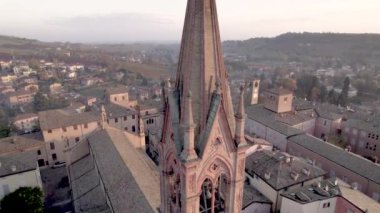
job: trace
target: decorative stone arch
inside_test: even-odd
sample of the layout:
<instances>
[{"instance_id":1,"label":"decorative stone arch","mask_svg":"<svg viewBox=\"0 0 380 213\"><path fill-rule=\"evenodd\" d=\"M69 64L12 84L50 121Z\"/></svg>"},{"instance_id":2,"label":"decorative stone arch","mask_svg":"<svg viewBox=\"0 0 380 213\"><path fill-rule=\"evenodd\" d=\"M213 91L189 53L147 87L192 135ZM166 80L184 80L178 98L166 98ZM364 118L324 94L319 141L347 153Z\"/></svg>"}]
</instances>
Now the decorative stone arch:
<instances>
[{"instance_id":1,"label":"decorative stone arch","mask_svg":"<svg viewBox=\"0 0 380 213\"><path fill-rule=\"evenodd\" d=\"M204 166L202 169L198 178L197 184L197 188L198 192L201 190L200 188L206 178L207 177L208 177L215 183L221 174L224 174L231 180L233 176L233 172L232 167L225 158L219 155L216 155L208 160L203 164L207 166Z\"/></svg>"}]
</instances>

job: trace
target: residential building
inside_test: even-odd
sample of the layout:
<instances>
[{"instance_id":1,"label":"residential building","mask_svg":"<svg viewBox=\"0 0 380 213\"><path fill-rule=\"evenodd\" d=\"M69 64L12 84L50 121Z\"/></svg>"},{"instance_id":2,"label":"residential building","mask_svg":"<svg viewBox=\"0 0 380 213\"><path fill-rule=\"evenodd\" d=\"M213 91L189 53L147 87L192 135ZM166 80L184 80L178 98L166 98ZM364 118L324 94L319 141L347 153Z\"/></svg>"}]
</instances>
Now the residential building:
<instances>
[{"instance_id":1,"label":"residential building","mask_svg":"<svg viewBox=\"0 0 380 213\"><path fill-rule=\"evenodd\" d=\"M53 95L58 94L62 92L62 88L63 88L61 84L59 83L54 83L50 85L49 88L51 94Z\"/></svg>"},{"instance_id":2,"label":"residential building","mask_svg":"<svg viewBox=\"0 0 380 213\"><path fill-rule=\"evenodd\" d=\"M18 152L0 156L1 167L0 170L0 184L2 187L0 191L0 199L1 199L8 194L16 190L21 187L38 187L42 189L42 184L40 172L39 168L37 164L37 153L34 151L28 151L26 152Z\"/></svg>"},{"instance_id":3,"label":"residential building","mask_svg":"<svg viewBox=\"0 0 380 213\"><path fill-rule=\"evenodd\" d=\"M10 155L14 153L32 152L36 154L36 159L33 160L33 163L37 165L37 162L39 167L43 167L47 165L47 154L45 148L45 144L40 138L38 134L28 134L30 135L14 136L0 139L0 156L6 156Z\"/></svg>"},{"instance_id":4,"label":"residential building","mask_svg":"<svg viewBox=\"0 0 380 213\"><path fill-rule=\"evenodd\" d=\"M12 123L14 127L16 127L17 130L23 133L31 132L32 131L38 129L39 125L38 119L38 115L34 113L25 113L27 114L22 114L18 115L14 118Z\"/></svg>"},{"instance_id":5,"label":"residential building","mask_svg":"<svg viewBox=\"0 0 380 213\"><path fill-rule=\"evenodd\" d=\"M256 189L272 202L272 212L278 212L281 207L281 193L314 183L321 181L326 173L325 171L307 162L306 160L277 151L259 151L249 156L247 156L245 166L246 175L250 184L249 185Z\"/></svg>"},{"instance_id":6,"label":"residential building","mask_svg":"<svg viewBox=\"0 0 380 213\"><path fill-rule=\"evenodd\" d=\"M256 189L250 185L246 180L244 188L243 201L242 211L240 212L247 213L270 213L272 208L272 202L266 197Z\"/></svg>"},{"instance_id":7,"label":"residential building","mask_svg":"<svg viewBox=\"0 0 380 213\"><path fill-rule=\"evenodd\" d=\"M342 123L342 136L343 140L348 142L349 147L351 151L356 153L360 155L374 160L379 162L380 156L380 129L377 124L365 121L354 119L349 119Z\"/></svg>"},{"instance_id":8,"label":"residential building","mask_svg":"<svg viewBox=\"0 0 380 213\"><path fill-rule=\"evenodd\" d=\"M51 166L56 162L64 162L66 158L64 154L64 150L69 148L73 146L96 130L100 128L100 114L93 112L87 112L79 113L74 110L61 109L59 110L52 110L39 112L38 115L40 123L40 126L48 155L48 161Z\"/></svg>"},{"instance_id":9,"label":"residential building","mask_svg":"<svg viewBox=\"0 0 380 213\"><path fill-rule=\"evenodd\" d=\"M374 213L378 212L380 208L380 204L365 195L356 189L354 185L350 185L339 179L332 178L332 179L325 180L308 186L286 192L282 194L283 200L281 208L281 213L357 213Z\"/></svg>"},{"instance_id":10,"label":"residential building","mask_svg":"<svg viewBox=\"0 0 380 213\"><path fill-rule=\"evenodd\" d=\"M325 177L337 177L350 184L356 184L359 191L377 200L380 193L380 165L372 162L360 156L353 153L323 141L313 136L305 134L300 134L300 135L289 137L286 151L290 154L308 159L310 162L327 171L328 173Z\"/></svg>"},{"instance_id":11,"label":"residential building","mask_svg":"<svg viewBox=\"0 0 380 213\"><path fill-rule=\"evenodd\" d=\"M17 76L15 75L9 74L5 74L7 75L2 75L0 76L1 82L6 83L10 83L16 80L17 78Z\"/></svg>"},{"instance_id":12,"label":"residential building","mask_svg":"<svg viewBox=\"0 0 380 213\"><path fill-rule=\"evenodd\" d=\"M138 111L135 110L130 108L126 108L116 104L110 104L104 105L107 118L106 120L109 126L136 134L138 131L138 127L139 118Z\"/></svg>"},{"instance_id":13,"label":"residential building","mask_svg":"<svg viewBox=\"0 0 380 213\"><path fill-rule=\"evenodd\" d=\"M137 101L129 99L129 95L128 88L126 87L118 86L116 87L107 89L105 92L106 100L109 103L117 104L117 105L128 108L134 107L137 105Z\"/></svg>"},{"instance_id":14,"label":"residential building","mask_svg":"<svg viewBox=\"0 0 380 213\"><path fill-rule=\"evenodd\" d=\"M20 90L22 91L18 91L6 94L5 100L5 104L12 108L19 106L30 104L34 101L34 97L35 93L33 92L28 91L24 91Z\"/></svg>"}]
</instances>

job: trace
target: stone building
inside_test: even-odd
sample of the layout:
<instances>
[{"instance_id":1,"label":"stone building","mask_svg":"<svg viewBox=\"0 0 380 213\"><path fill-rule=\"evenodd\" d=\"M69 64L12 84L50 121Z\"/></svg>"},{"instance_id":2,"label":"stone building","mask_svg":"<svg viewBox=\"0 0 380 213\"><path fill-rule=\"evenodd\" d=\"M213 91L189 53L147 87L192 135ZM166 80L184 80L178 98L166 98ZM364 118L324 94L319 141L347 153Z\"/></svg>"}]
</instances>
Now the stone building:
<instances>
[{"instance_id":1,"label":"stone building","mask_svg":"<svg viewBox=\"0 0 380 213\"><path fill-rule=\"evenodd\" d=\"M278 212L281 207L281 195L282 193L315 183L321 181L326 172L314 165L310 164L304 159L286 154L287 153L268 151L259 151L247 157L245 169L250 186L256 189L260 192L272 202L272 212Z\"/></svg>"},{"instance_id":2,"label":"stone building","mask_svg":"<svg viewBox=\"0 0 380 213\"><path fill-rule=\"evenodd\" d=\"M59 109L61 110L52 110L39 112L38 115L40 123L40 127L42 132L48 154L48 161L50 165L52 165L57 162L66 162L66 157L63 151L73 146L96 130L100 128L100 121L101 119L98 113L91 112L87 112L79 113L74 110Z\"/></svg>"},{"instance_id":3,"label":"stone building","mask_svg":"<svg viewBox=\"0 0 380 213\"><path fill-rule=\"evenodd\" d=\"M342 212L347 213L374 213L378 212L380 208L380 204L358 191L355 187L350 185L339 179L332 178L311 185L292 190L282 194L283 200L281 207L281 213L338 213Z\"/></svg>"},{"instance_id":4,"label":"stone building","mask_svg":"<svg viewBox=\"0 0 380 213\"><path fill-rule=\"evenodd\" d=\"M15 128L16 126L16 130L19 132L23 133L27 133L32 131L38 129L39 125L38 119L38 115L34 113L27 113L23 114L20 114L13 118L12 123Z\"/></svg>"},{"instance_id":5,"label":"stone building","mask_svg":"<svg viewBox=\"0 0 380 213\"><path fill-rule=\"evenodd\" d=\"M286 151L290 154L308 159L310 163L314 164L328 172L327 177L336 177L348 183L357 185L357 190L367 195L380 203L380 166L360 156L353 153L325 142L313 136L305 134L300 134L302 135L293 136L288 139L287 149Z\"/></svg>"},{"instance_id":6,"label":"stone building","mask_svg":"<svg viewBox=\"0 0 380 213\"><path fill-rule=\"evenodd\" d=\"M215 0L188 0L188 3L177 74L176 84L173 92L165 91L165 112L162 139L159 152L160 156L161 202L160 212L240 212L242 207L244 180L245 152L248 147L244 137L244 123L245 119L244 104L244 91L242 87L236 114L234 115L227 75L224 67Z\"/></svg>"}]
</instances>

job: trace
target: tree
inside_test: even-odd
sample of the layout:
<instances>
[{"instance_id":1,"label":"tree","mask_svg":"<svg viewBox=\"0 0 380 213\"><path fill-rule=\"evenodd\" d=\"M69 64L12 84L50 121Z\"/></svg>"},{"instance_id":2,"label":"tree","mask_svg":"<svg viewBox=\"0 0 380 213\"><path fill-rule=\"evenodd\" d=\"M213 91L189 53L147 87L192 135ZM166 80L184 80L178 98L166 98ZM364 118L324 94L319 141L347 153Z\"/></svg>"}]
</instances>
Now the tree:
<instances>
[{"instance_id":1,"label":"tree","mask_svg":"<svg viewBox=\"0 0 380 213\"><path fill-rule=\"evenodd\" d=\"M49 102L48 98L44 96L41 92L37 92L34 98L34 110L37 111L41 111L45 110L49 108Z\"/></svg>"},{"instance_id":2,"label":"tree","mask_svg":"<svg viewBox=\"0 0 380 213\"><path fill-rule=\"evenodd\" d=\"M33 187L21 187L15 191L14 192L7 195L1 200L1 212L4 213L12 213L16 212L31 213L42 213L43 211L43 194L40 188L36 187L32 188Z\"/></svg>"},{"instance_id":3,"label":"tree","mask_svg":"<svg viewBox=\"0 0 380 213\"><path fill-rule=\"evenodd\" d=\"M9 137L11 130L9 126L4 125L0 125L0 138L2 138Z\"/></svg>"},{"instance_id":4,"label":"tree","mask_svg":"<svg viewBox=\"0 0 380 213\"><path fill-rule=\"evenodd\" d=\"M321 85L320 92L320 99L322 103L324 103L328 101L328 93L327 89L325 85L323 85L322 87Z\"/></svg>"},{"instance_id":5,"label":"tree","mask_svg":"<svg viewBox=\"0 0 380 213\"><path fill-rule=\"evenodd\" d=\"M284 88L294 92L296 89L297 91L297 81L293 79L288 78L284 78L283 80L282 78L282 87L284 87Z\"/></svg>"},{"instance_id":6,"label":"tree","mask_svg":"<svg viewBox=\"0 0 380 213\"><path fill-rule=\"evenodd\" d=\"M337 103L337 98L338 100L337 93L333 90L335 89L331 89L328 94L328 101L331 105L332 104L336 105Z\"/></svg>"},{"instance_id":7,"label":"tree","mask_svg":"<svg viewBox=\"0 0 380 213\"><path fill-rule=\"evenodd\" d=\"M314 102L318 100L321 92L320 89L320 84L319 79L315 76L312 77L312 82L311 87L308 94L308 99L309 101L313 101Z\"/></svg>"},{"instance_id":8,"label":"tree","mask_svg":"<svg viewBox=\"0 0 380 213\"><path fill-rule=\"evenodd\" d=\"M338 99L337 104L344 107L347 106L348 102L348 94L350 85L350 81L349 77L346 77L344 81L344 85Z\"/></svg>"}]
</instances>

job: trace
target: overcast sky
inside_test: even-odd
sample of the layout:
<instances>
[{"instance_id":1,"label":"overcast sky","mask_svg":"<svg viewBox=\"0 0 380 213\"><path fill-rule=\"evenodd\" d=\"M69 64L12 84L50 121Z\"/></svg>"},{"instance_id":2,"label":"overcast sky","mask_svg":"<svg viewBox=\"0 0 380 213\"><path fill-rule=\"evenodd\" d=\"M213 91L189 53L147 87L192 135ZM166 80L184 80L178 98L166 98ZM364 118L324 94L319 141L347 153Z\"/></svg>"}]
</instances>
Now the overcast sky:
<instances>
[{"instance_id":1,"label":"overcast sky","mask_svg":"<svg viewBox=\"0 0 380 213\"><path fill-rule=\"evenodd\" d=\"M53 0L0 0L0 35L11 35L37 39L45 41L98 42L162 41L180 41L187 0ZM274 36L287 32L337 32L360 33L380 33L380 0L217 0L219 17L223 40L232 39L245 39L264 36Z\"/></svg>"}]
</instances>

